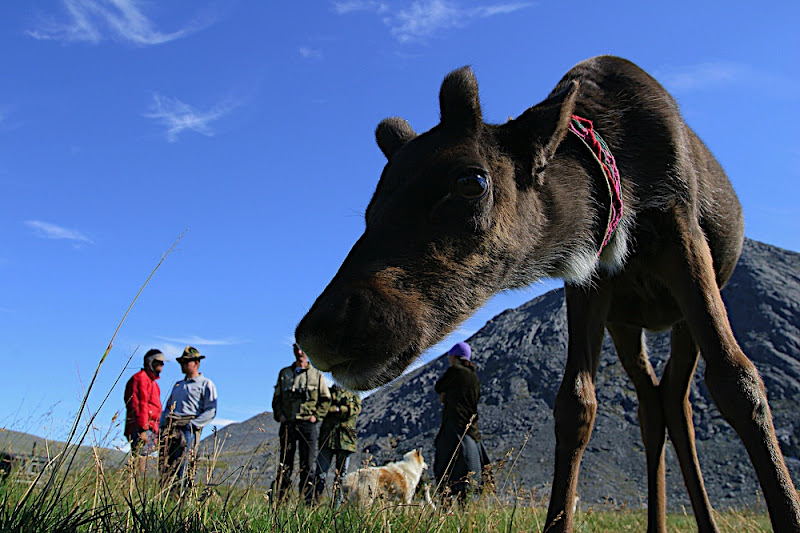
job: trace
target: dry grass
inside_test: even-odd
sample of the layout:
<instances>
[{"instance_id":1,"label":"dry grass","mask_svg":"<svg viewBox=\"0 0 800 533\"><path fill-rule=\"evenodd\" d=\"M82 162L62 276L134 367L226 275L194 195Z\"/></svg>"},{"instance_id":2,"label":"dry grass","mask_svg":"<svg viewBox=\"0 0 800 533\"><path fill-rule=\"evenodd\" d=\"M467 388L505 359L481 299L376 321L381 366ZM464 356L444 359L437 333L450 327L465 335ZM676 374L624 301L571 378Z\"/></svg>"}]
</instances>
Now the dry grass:
<instances>
[{"instance_id":1,"label":"dry grass","mask_svg":"<svg viewBox=\"0 0 800 533\"><path fill-rule=\"evenodd\" d=\"M234 533L272 531L286 533L463 532L467 531L508 532L541 531L547 508L536 493L523 491L509 482L517 456L503 458L497 472L498 492L481 496L463 508L449 509L418 504L407 506L379 503L364 509L349 505L336 508L325 498L318 507L308 508L296 498L278 506L267 500L262 479L257 486L240 472L224 472L224 478L215 479L215 472L221 463L218 451L212 451L195 485L182 493L163 489L155 471L155 459L150 459L146 475L137 474L130 463L119 465L102 459L103 438L98 438L90 431L95 415L88 411L87 404L97 377L112 347L114 339L139 295L180 239L161 259L140 289L112 337L85 392L83 400L66 442L54 449L47 449L50 465L31 480L13 475L0 485L0 531L27 533L44 532L196 532ZM596 506L587 508L577 514L575 530L581 532L645 531L646 511ZM722 532L771 531L766 515L743 511L727 511L716 515ZM682 532L696 529L692 516L684 514L668 515L668 531ZM91 460L75 460L84 443L91 445ZM100 405L112 394L108 390Z\"/></svg>"},{"instance_id":2,"label":"dry grass","mask_svg":"<svg viewBox=\"0 0 800 533\"><path fill-rule=\"evenodd\" d=\"M129 464L111 469L99 460L78 470L54 470L33 484L7 482L0 487L0 531L38 532L71 531L124 532L197 532L238 533L249 531L271 531L291 533L392 532L461 532L468 531L511 532L542 531L547 506L536 494L514 488L502 494L482 495L463 508L446 509L441 506L434 508L421 502L408 506L384 503L362 508L346 504L336 509L326 497L318 507L307 508L295 495L279 507L269 501L263 488L253 486L245 487L215 483L213 458L194 486L182 493L162 489L155 467L155 458L150 458L147 475L136 474ZM646 510L601 506L587 506L576 515L575 532L645 531L647 526ZM731 510L715 514L721 530L727 532L771 532L768 516L749 511ZM668 516L668 531L680 532L697 530L692 515L676 513Z\"/></svg>"}]
</instances>

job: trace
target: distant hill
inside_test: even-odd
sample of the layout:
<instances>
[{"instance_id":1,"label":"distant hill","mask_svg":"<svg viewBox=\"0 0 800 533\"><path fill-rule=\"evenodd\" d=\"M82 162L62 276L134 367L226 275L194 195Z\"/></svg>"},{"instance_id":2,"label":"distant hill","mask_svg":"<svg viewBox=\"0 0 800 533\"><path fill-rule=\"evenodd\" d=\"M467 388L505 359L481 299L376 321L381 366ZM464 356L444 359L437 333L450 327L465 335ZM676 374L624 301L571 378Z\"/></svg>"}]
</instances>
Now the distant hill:
<instances>
[{"instance_id":1,"label":"distant hill","mask_svg":"<svg viewBox=\"0 0 800 533\"><path fill-rule=\"evenodd\" d=\"M200 454L210 458L214 466L214 481L240 484L244 486L258 485L265 486L272 481L277 463L278 447L278 434L279 424L274 421L271 413L265 412L240 423L230 424L202 440L200 446Z\"/></svg>"},{"instance_id":2,"label":"distant hill","mask_svg":"<svg viewBox=\"0 0 800 533\"><path fill-rule=\"evenodd\" d=\"M60 441L46 439L26 433L5 429L0 429L0 451L9 453L19 456L35 456L50 459L63 450L65 444ZM97 455L108 465L114 467L123 464L126 460L127 454L121 451L102 447L96 447ZM92 446L81 445L76 456L76 467L78 468L90 461L94 461Z\"/></svg>"},{"instance_id":3,"label":"distant hill","mask_svg":"<svg viewBox=\"0 0 800 533\"><path fill-rule=\"evenodd\" d=\"M506 464L515 463L506 483L547 494L552 478L554 447L552 407L564 369L567 341L566 309L562 288L543 295L518 308L501 313L469 339L482 384L479 425L487 447L494 460L509 459ZM723 291L732 326L745 352L753 360L765 382L778 436L794 481L800 483L800 421L795 410L800 403L800 254L748 239L732 279ZM609 501L638 506L646 503L645 459L637 419L636 395L619 362L610 339L606 334L597 380L598 410L594 432L583 459L578 491L583 502ZM432 386L447 367L446 358L441 357L405 375L366 398L358 426L360 452L354 458L356 464L369 459L378 464L395 459L408 450L419 446L432 465L433 441L440 422L441 408ZM704 365L701 361L690 391L700 461L712 503L719 508L758 504L760 488L741 442L716 409L702 380ZM229 462L229 444L225 444L225 466L233 470L248 456L261 477L270 480L274 472L277 425L268 413L221 430L237 447ZM689 504L675 454L667 443L667 488L670 508ZM647 334L648 352L659 376L669 349L669 333Z\"/></svg>"},{"instance_id":4,"label":"distant hill","mask_svg":"<svg viewBox=\"0 0 800 533\"><path fill-rule=\"evenodd\" d=\"M4 429L0 431L0 451L5 451L15 453L32 454L44 453L47 441L44 439L27 433Z\"/></svg>"}]
</instances>

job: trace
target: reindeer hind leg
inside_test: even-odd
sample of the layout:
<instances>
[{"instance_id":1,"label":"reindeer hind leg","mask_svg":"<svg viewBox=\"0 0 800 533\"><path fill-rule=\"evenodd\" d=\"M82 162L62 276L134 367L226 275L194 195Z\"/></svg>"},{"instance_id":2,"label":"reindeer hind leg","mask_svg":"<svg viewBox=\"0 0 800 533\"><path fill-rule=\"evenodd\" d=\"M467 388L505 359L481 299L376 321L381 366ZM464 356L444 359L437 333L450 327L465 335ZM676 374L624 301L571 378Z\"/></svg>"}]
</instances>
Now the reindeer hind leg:
<instances>
[{"instance_id":1,"label":"reindeer hind leg","mask_svg":"<svg viewBox=\"0 0 800 533\"><path fill-rule=\"evenodd\" d=\"M717 407L742 440L753 464L766 500L773 529L782 532L800 532L800 503L779 447L763 383L754 365L745 355L734 338L716 280L709 246L700 228L692 224L690 216L676 216L674 221L678 238L677 249L663 250L672 261L664 260L660 268L664 279L680 306L688 325L706 363L705 381Z\"/></svg>"}]
</instances>

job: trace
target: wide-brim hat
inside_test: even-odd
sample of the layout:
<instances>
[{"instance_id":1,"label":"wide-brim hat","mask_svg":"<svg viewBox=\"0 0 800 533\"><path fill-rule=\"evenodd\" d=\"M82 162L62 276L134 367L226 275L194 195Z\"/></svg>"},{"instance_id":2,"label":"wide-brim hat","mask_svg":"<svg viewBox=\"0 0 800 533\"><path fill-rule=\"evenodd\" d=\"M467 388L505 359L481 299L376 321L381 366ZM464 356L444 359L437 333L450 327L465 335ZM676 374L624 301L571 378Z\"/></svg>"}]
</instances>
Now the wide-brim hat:
<instances>
[{"instance_id":1,"label":"wide-brim hat","mask_svg":"<svg viewBox=\"0 0 800 533\"><path fill-rule=\"evenodd\" d=\"M200 354L198 350L191 346L187 346L183 351L182 355L175 360L178 362L196 360L200 360L206 357Z\"/></svg>"}]
</instances>

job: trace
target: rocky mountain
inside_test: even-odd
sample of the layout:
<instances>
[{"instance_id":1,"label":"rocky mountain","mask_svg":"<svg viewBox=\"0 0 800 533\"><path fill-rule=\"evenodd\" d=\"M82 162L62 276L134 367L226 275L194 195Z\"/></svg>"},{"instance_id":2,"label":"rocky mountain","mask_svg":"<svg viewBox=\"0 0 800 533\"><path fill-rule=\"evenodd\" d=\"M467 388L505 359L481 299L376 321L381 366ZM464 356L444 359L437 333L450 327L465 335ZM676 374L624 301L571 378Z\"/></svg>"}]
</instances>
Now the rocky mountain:
<instances>
[{"instance_id":1,"label":"rocky mountain","mask_svg":"<svg viewBox=\"0 0 800 533\"><path fill-rule=\"evenodd\" d=\"M543 295L518 308L500 313L470 339L482 386L479 426L490 455L500 466L497 482L499 491L536 491L543 496L549 491L554 453L552 408L564 369L567 341L566 309L562 288ZM740 262L723 294L734 332L745 352L753 360L765 382L780 442L794 480L800 483L800 419L794 410L800 403L800 254L746 239ZM583 459L578 491L583 502L612 502L638 506L646 503L645 458L637 420L637 395L619 363L610 338L606 334L596 386L598 410L594 432ZM447 367L446 357L439 358L365 397L358 428L361 451L353 458L356 463L371 461L378 464L397 458L410 449L420 447L432 465L434 439L440 422L440 405L432 387ZM704 366L701 360L690 390L700 463L711 499L716 508L758 504L760 489L742 443L716 409L702 380ZM252 465L274 470L277 426L267 414L224 429L229 441L249 450ZM668 503L672 509L689 504L674 452L668 442L667 457ZM669 333L647 334L648 353L659 375L669 352ZM242 437L248 431L261 433L261 451L252 448L260 439ZM229 467L242 463L230 460Z\"/></svg>"}]
</instances>

